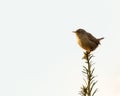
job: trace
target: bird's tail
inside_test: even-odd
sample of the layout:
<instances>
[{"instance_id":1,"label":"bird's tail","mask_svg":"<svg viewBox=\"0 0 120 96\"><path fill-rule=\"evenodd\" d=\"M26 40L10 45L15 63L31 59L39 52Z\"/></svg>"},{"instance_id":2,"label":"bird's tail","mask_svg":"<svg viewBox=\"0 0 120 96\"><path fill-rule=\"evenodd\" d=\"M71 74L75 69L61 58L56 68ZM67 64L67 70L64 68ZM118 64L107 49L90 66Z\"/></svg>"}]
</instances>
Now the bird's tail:
<instances>
[{"instance_id":1,"label":"bird's tail","mask_svg":"<svg viewBox=\"0 0 120 96\"><path fill-rule=\"evenodd\" d=\"M98 39L99 41L105 38L103 37Z\"/></svg>"}]
</instances>

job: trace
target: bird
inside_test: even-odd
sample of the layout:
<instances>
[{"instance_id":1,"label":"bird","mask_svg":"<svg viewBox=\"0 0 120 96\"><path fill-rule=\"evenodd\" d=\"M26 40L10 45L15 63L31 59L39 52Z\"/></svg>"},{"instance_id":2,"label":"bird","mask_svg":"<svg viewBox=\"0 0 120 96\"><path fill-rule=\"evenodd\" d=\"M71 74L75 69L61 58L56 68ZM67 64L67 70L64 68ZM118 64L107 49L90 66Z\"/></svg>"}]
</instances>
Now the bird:
<instances>
[{"instance_id":1,"label":"bird","mask_svg":"<svg viewBox=\"0 0 120 96\"><path fill-rule=\"evenodd\" d=\"M75 33L77 42L79 46L83 49L88 53L90 53L90 52L95 50L98 46L99 45L101 40L105 38L104 37L100 38L97 38L92 35L92 34L88 32L83 29L78 29L75 31L72 32Z\"/></svg>"}]
</instances>

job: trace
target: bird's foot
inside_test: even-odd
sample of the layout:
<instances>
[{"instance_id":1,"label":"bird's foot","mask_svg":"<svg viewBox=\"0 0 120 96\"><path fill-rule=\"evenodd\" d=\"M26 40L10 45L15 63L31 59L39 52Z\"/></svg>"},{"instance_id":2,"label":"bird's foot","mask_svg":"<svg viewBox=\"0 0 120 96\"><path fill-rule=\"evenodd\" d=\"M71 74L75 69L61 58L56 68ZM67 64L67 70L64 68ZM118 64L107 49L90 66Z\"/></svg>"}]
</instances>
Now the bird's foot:
<instances>
[{"instance_id":1,"label":"bird's foot","mask_svg":"<svg viewBox=\"0 0 120 96\"><path fill-rule=\"evenodd\" d=\"M86 51L85 53L84 51L84 57L83 55L82 59L86 59L90 53L90 51Z\"/></svg>"}]
</instances>

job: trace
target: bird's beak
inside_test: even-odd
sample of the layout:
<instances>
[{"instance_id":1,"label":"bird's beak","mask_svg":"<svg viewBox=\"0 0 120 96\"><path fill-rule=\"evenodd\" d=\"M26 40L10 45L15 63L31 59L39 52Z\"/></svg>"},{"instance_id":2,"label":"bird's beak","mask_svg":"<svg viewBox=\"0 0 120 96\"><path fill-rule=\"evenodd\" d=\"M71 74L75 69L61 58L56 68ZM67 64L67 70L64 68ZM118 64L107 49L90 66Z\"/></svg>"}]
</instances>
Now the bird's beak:
<instances>
[{"instance_id":1,"label":"bird's beak","mask_svg":"<svg viewBox=\"0 0 120 96\"><path fill-rule=\"evenodd\" d=\"M76 33L76 31L73 31L71 32Z\"/></svg>"}]
</instances>

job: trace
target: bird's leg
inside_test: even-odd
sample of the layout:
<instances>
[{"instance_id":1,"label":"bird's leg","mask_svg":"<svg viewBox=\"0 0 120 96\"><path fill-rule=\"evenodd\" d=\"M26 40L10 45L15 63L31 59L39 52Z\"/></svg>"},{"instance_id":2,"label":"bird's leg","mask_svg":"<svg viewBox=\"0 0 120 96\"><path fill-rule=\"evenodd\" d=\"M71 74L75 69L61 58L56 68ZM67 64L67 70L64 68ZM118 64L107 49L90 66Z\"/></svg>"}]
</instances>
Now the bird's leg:
<instances>
[{"instance_id":1,"label":"bird's leg","mask_svg":"<svg viewBox=\"0 0 120 96\"><path fill-rule=\"evenodd\" d=\"M90 53L90 51L86 50L88 51L84 52L84 57L83 55L82 59L86 59L86 58Z\"/></svg>"},{"instance_id":2,"label":"bird's leg","mask_svg":"<svg viewBox=\"0 0 120 96\"><path fill-rule=\"evenodd\" d=\"M87 49L86 54L90 54L90 52L92 51L88 50Z\"/></svg>"}]
</instances>

